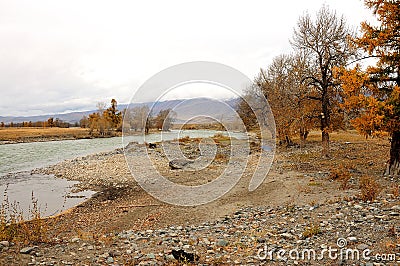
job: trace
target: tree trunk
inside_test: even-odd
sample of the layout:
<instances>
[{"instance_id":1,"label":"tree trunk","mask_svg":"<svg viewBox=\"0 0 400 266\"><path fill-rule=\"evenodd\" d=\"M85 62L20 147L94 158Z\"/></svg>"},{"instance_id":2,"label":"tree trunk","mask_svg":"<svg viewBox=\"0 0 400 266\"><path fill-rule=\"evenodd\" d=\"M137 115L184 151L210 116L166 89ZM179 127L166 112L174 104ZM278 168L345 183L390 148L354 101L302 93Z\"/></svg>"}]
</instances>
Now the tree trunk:
<instances>
[{"instance_id":1,"label":"tree trunk","mask_svg":"<svg viewBox=\"0 0 400 266\"><path fill-rule=\"evenodd\" d=\"M300 148L303 148L305 145L305 139L303 134L301 132L300 135Z\"/></svg>"},{"instance_id":2,"label":"tree trunk","mask_svg":"<svg viewBox=\"0 0 400 266\"><path fill-rule=\"evenodd\" d=\"M322 130L322 155L326 157L329 157L329 133L327 129L328 128L326 128Z\"/></svg>"},{"instance_id":3,"label":"tree trunk","mask_svg":"<svg viewBox=\"0 0 400 266\"><path fill-rule=\"evenodd\" d=\"M388 175L397 176L395 175L400 175L400 131L394 131L392 135L391 145L390 152L390 157L388 166L385 174Z\"/></svg>"},{"instance_id":4,"label":"tree trunk","mask_svg":"<svg viewBox=\"0 0 400 266\"><path fill-rule=\"evenodd\" d=\"M302 126L300 126L300 131L299 129L300 137L300 146L301 148L304 147L304 146L306 142L307 136L308 138L309 131Z\"/></svg>"},{"instance_id":5,"label":"tree trunk","mask_svg":"<svg viewBox=\"0 0 400 266\"><path fill-rule=\"evenodd\" d=\"M328 90L326 86L323 90L322 99L322 106L321 121L322 141L322 156L327 157L329 157L329 139L330 119L330 110L329 105Z\"/></svg>"},{"instance_id":6,"label":"tree trunk","mask_svg":"<svg viewBox=\"0 0 400 266\"><path fill-rule=\"evenodd\" d=\"M321 123L322 141L322 156L327 157L329 157L329 146L330 142L329 137L329 120L326 114L329 112L326 112L321 114Z\"/></svg>"},{"instance_id":7,"label":"tree trunk","mask_svg":"<svg viewBox=\"0 0 400 266\"><path fill-rule=\"evenodd\" d=\"M289 136L287 134L285 137L286 143L288 147L293 145L293 143Z\"/></svg>"}]
</instances>

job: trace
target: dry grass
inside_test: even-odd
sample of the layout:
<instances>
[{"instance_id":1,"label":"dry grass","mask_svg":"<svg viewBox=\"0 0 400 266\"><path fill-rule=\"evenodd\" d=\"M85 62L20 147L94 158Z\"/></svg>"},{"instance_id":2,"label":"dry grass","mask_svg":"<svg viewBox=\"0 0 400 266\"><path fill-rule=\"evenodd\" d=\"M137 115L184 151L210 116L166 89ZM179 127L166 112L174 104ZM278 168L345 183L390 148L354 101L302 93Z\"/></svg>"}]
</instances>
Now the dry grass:
<instances>
[{"instance_id":1,"label":"dry grass","mask_svg":"<svg viewBox=\"0 0 400 266\"><path fill-rule=\"evenodd\" d=\"M24 217L24 214L17 202L10 203L8 197L6 189L2 203L0 206L0 241L6 240L7 241L25 244L34 244L46 242L48 241L49 227L49 223L47 219L42 218L37 199L36 199L32 192L31 205L27 218Z\"/></svg>"},{"instance_id":2,"label":"dry grass","mask_svg":"<svg viewBox=\"0 0 400 266\"><path fill-rule=\"evenodd\" d=\"M216 134L212 137L214 141L216 144L222 146L220 147L225 147L231 145L231 143L232 139L228 136L226 136L222 134L218 133L219 134Z\"/></svg>"},{"instance_id":3,"label":"dry grass","mask_svg":"<svg viewBox=\"0 0 400 266\"><path fill-rule=\"evenodd\" d=\"M307 238L320 234L321 232L320 226L317 224L310 224L305 230L302 235L302 236L304 239Z\"/></svg>"},{"instance_id":4,"label":"dry grass","mask_svg":"<svg viewBox=\"0 0 400 266\"><path fill-rule=\"evenodd\" d=\"M330 141L337 142L345 141L355 143L362 142L366 141L366 140L365 136L361 135L355 130L349 130L345 131L339 131L331 132L330 135ZM307 141L310 142L320 142L321 140L321 132L319 131L312 131L308 136ZM295 136L294 140L298 140Z\"/></svg>"},{"instance_id":5,"label":"dry grass","mask_svg":"<svg viewBox=\"0 0 400 266\"><path fill-rule=\"evenodd\" d=\"M390 191L393 196L393 198L398 198L400 195L400 185L396 184L392 184L390 190Z\"/></svg>"},{"instance_id":6,"label":"dry grass","mask_svg":"<svg viewBox=\"0 0 400 266\"><path fill-rule=\"evenodd\" d=\"M332 180L335 180L339 182L340 182L340 189L345 190L349 188L349 181L351 177L351 175L348 169L348 167L343 166L345 165L340 165L338 168L334 169L333 168L330 172L329 178Z\"/></svg>"},{"instance_id":7,"label":"dry grass","mask_svg":"<svg viewBox=\"0 0 400 266\"><path fill-rule=\"evenodd\" d=\"M381 241L378 245L378 251L384 254L387 254L388 256L390 253L393 258L395 257L394 254L396 254L397 248L396 248L400 243L400 237L396 239L391 239L387 238Z\"/></svg>"},{"instance_id":8,"label":"dry grass","mask_svg":"<svg viewBox=\"0 0 400 266\"><path fill-rule=\"evenodd\" d=\"M380 186L374 178L369 176L362 176L360 179L360 186L361 194L360 196L363 201L371 201L375 200L378 196L381 190Z\"/></svg>"},{"instance_id":9,"label":"dry grass","mask_svg":"<svg viewBox=\"0 0 400 266\"><path fill-rule=\"evenodd\" d=\"M189 143L190 141L190 137L189 136L185 136L185 137L180 138L177 140L181 143Z\"/></svg>"},{"instance_id":10,"label":"dry grass","mask_svg":"<svg viewBox=\"0 0 400 266\"><path fill-rule=\"evenodd\" d=\"M225 154L221 153L217 153L214 159L216 160L214 161L221 162L227 162L228 160L227 156Z\"/></svg>"},{"instance_id":11,"label":"dry grass","mask_svg":"<svg viewBox=\"0 0 400 266\"><path fill-rule=\"evenodd\" d=\"M298 185L297 187L297 191L300 193L308 194L312 192L312 190L308 184L306 185Z\"/></svg>"},{"instance_id":12,"label":"dry grass","mask_svg":"<svg viewBox=\"0 0 400 266\"><path fill-rule=\"evenodd\" d=\"M304 172L315 172L320 171L329 173L333 169L339 169L344 166L350 172L352 177L356 180L362 175L381 176L386 168L386 163L389 157L390 143L388 138L373 138L368 139L352 131L343 131L331 133L330 158L321 157L321 137L319 132L314 131L310 133L310 137L307 141L304 148L292 148L278 147L278 152L282 152L285 156L287 160L283 166L283 170L292 170Z\"/></svg>"},{"instance_id":13,"label":"dry grass","mask_svg":"<svg viewBox=\"0 0 400 266\"><path fill-rule=\"evenodd\" d=\"M78 138L84 138L89 137L89 129L79 128L30 128L27 127L23 128L0 128L0 141L25 141L30 139L47 138L71 138L69 139Z\"/></svg>"}]
</instances>

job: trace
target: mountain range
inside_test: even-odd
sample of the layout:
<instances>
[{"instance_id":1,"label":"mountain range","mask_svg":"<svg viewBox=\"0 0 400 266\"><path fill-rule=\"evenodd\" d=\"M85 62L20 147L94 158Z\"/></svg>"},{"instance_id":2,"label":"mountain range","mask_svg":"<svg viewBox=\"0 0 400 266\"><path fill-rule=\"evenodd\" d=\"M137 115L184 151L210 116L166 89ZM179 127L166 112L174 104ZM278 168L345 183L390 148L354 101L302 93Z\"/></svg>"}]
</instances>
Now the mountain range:
<instances>
[{"instance_id":1,"label":"mountain range","mask_svg":"<svg viewBox=\"0 0 400 266\"><path fill-rule=\"evenodd\" d=\"M222 119L226 121L231 121L235 120L234 111L239 100L240 99L218 100L207 98L196 98L192 99L188 99L170 100L157 102L135 103L130 103L129 108L146 105L152 108L153 115L158 113L160 110L173 109L177 115L176 123L189 120L192 118L197 116L197 121L202 120L198 116L207 117L213 117L217 119ZM58 114L53 114L29 116L0 116L0 122L8 123L12 122L14 123L44 121L51 117L59 119L66 122L73 123L79 122L82 117L86 115L86 117L97 110L90 110L88 111L81 111ZM128 104L121 104L117 106L119 110L127 109Z\"/></svg>"}]
</instances>

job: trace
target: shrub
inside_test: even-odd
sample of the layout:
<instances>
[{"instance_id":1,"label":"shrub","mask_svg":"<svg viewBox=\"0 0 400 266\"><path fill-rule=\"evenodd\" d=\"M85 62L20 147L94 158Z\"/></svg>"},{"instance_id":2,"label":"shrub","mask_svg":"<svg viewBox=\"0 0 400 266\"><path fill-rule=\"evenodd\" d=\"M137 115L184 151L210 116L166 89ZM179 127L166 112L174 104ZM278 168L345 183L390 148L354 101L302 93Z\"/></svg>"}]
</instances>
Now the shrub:
<instances>
[{"instance_id":1,"label":"shrub","mask_svg":"<svg viewBox=\"0 0 400 266\"><path fill-rule=\"evenodd\" d=\"M226 155L222 153L217 153L215 157L215 161L220 162L226 162L228 159Z\"/></svg>"},{"instance_id":2,"label":"shrub","mask_svg":"<svg viewBox=\"0 0 400 266\"><path fill-rule=\"evenodd\" d=\"M348 183L351 177L351 175L350 173L345 166L341 165L336 169L334 169L330 171L329 179L334 180L341 182L339 188L343 190L345 190L349 188L349 183Z\"/></svg>"},{"instance_id":3,"label":"shrub","mask_svg":"<svg viewBox=\"0 0 400 266\"><path fill-rule=\"evenodd\" d=\"M302 235L304 239L307 238L312 237L312 236L320 234L321 232L320 226L317 224L310 224L310 226L306 228L306 229L303 233Z\"/></svg>"},{"instance_id":4,"label":"shrub","mask_svg":"<svg viewBox=\"0 0 400 266\"><path fill-rule=\"evenodd\" d=\"M396 184L393 184L391 187L391 194L392 194L394 198L398 198L400 195L400 186Z\"/></svg>"},{"instance_id":5,"label":"shrub","mask_svg":"<svg viewBox=\"0 0 400 266\"><path fill-rule=\"evenodd\" d=\"M363 201L372 201L376 199L379 194L381 190L380 186L376 181L375 179L369 176L364 176L360 178L360 182L361 198Z\"/></svg>"},{"instance_id":6,"label":"shrub","mask_svg":"<svg viewBox=\"0 0 400 266\"><path fill-rule=\"evenodd\" d=\"M190 141L190 137L189 136L185 136L185 137L180 138L177 140L181 143L186 143Z\"/></svg>"}]
</instances>

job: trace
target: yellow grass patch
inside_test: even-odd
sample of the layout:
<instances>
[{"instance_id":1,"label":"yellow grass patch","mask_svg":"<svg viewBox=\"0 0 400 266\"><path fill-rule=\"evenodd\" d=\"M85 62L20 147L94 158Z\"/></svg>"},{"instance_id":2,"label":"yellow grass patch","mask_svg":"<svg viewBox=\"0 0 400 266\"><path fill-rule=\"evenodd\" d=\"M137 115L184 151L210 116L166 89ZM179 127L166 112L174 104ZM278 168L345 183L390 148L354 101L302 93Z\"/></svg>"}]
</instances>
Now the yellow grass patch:
<instances>
[{"instance_id":1,"label":"yellow grass patch","mask_svg":"<svg viewBox=\"0 0 400 266\"><path fill-rule=\"evenodd\" d=\"M31 128L26 127L24 128L0 128L0 141L15 141L28 139L35 138L81 138L88 137L89 133L88 129L82 128L75 128L77 127L69 128L37 128L33 127Z\"/></svg>"}]
</instances>

